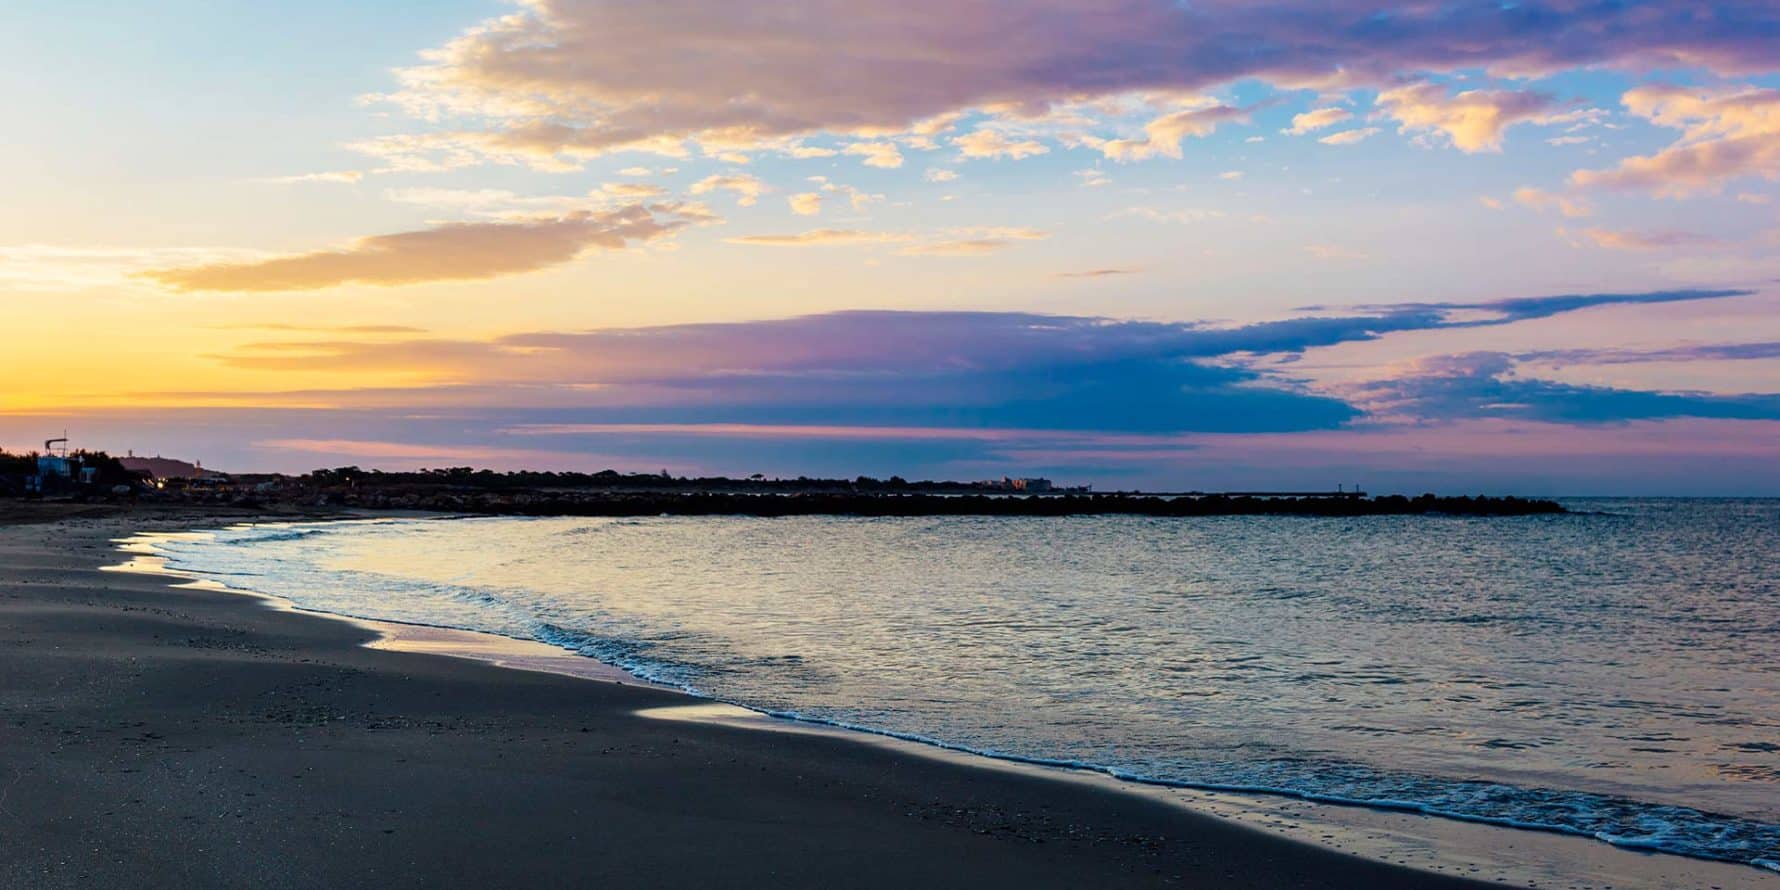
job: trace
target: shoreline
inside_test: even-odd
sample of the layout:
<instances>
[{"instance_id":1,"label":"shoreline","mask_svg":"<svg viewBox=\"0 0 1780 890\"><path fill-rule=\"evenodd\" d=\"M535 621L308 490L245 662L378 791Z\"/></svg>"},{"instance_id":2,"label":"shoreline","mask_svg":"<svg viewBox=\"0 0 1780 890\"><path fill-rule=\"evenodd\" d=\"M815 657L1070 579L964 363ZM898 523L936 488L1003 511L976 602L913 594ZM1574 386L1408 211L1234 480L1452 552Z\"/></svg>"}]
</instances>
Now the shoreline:
<instances>
[{"instance_id":1,"label":"shoreline","mask_svg":"<svg viewBox=\"0 0 1780 890\"><path fill-rule=\"evenodd\" d=\"M1062 858L1079 868L1060 871L1054 861L1027 880L1063 884L1065 871L1078 876L1086 874L1103 883L1141 885L1193 885L1212 876L1218 886L1276 886L1283 882L1307 886L1348 886L1355 882L1394 886L1443 886L1454 870L1476 875L1483 869L1436 856L1427 860L1445 872L1405 870L1378 860L1395 858L1407 862L1418 849L1431 849L1424 838L1397 842L1395 855L1372 849L1373 859L1363 859L1329 848L1375 846L1379 837L1401 832L1403 819L1433 821L1430 816L1376 813L1356 821L1366 823L1331 835L1321 823L1299 811L1318 807L1301 801L1279 800L1255 804L1239 796L1168 788L1145 789L1102 773L1026 764L929 746L888 736L778 718L657 687L639 686L639 681L593 659L540 643L530 643L469 631L445 631L417 625L371 622L291 607L288 614L260 606L273 604L278 598L227 588L208 590L188 584L172 585L167 576L141 575L150 590L157 585L179 597L209 596L216 611L232 612L248 606L278 623L305 620L326 623L335 628L330 645L340 646L342 636L359 638L348 645L376 669L412 670L411 664L430 663L433 673L456 674L465 671L492 674L478 680L495 688L531 686L525 676L552 677L575 663L602 666L605 675L592 675L584 669L570 674L575 679L599 679L599 684L566 683L572 688L597 687L623 691L622 713L605 715L615 722L627 723L628 735L654 738L697 730L718 732L734 753L761 755L760 749L776 749L809 737L816 744L850 752L841 759L858 759L870 751L893 762L890 773L921 773L920 761L933 764L932 769L958 770L972 777L960 781L993 784L998 776L1024 786L1019 796L1037 794L1043 810L1082 794L1098 800L1105 819L1136 818L1174 823L1172 832L1148 843L1126 844L1093 843ZM1631 867L1653 886L1687 886L1674 880L1678 874L1700 878L1699 886L1707 886L1706 872L1712 872L1710 885L1737 886L1762 875L1751 868L1613 851L1626 860L1612 862L1608 874ZM118 555L111 542L144 525L169 525L184 529L238 522L244 517L220 515L144 522L132 517L92 520L79 519L28 527L67 535L82 530L70 527L78 523L102 526L79 536L82 550L102 549L101 559ZM952 808L968 815L962 820L970 837L1020 836L1045 834L1027 820L999 813L992 828L982 827L981 812L1000 809L993 794L977 798L976 807ZM1192 843L1195 855L1182 860L1200 863L1198 870L1186 869L1176 876L1163 867L1141 876L1131 870L1133 854L1139 862L1176 859L1161 838L1183 835L1202 841L1206 835L1217 836L1214 843ZM1020 865L1028 856L1016 856L977 874L1008 879L1008 868ZM1596 851L1559 844L1558 855L1615 860ZM1043 858L1048 860L1067 847L1072 831L1053 839ZM1290 838L1322 831L1324 847L1312 847ZM1550 836L1554 840L1600 848L1607 845L1563 836ZM1305 823L1298 830L1281 832L1281 822L1297 819ZM12 874L10 856L0 856L0 876ZM15 583L12 571L0 571L0 587ZM0 812L16 811L17 796L10 807L0 797ZM1253 870L1254 861L1267 863L1268 875ZM1509 830L1477 825L1476 830L1488 833ZM1683 864L1680 872L1653 866ZM60 571L79 576L84 570L63 567ZM1538 867L1509 870L1537 875ZM1527 847L1549 846L1520 837ZM272 521L320 517L264 517ZM99 576L100 568L88 566L83 572ZM462 669L441 667L440 662L465 665ZM456 656L448 659L427 658L431 653ZM749 793L758 793L764 780L757 780ZM0 716L8 716L16 710L9 703ZM489 665L512 669L488 672ZM340 634L340 628L351 628L356 634ZM782 879L786 873L776 870L772 873ZM1125 814L1127 808L1143 812ZM1530 832L1510 832L1519 837ZM125 573L111 572L113 579ZM389 658L389 664L374 663Z\"/></svg>"},{"instance_id":2,"label":"shoreline","mask_svg":"<svg viewBox=\"0 0 1780 890\"><path fill-rule=\"evenodd\" d=\"M1702 868L1714 872L1710 887L1780 886L1780 881L1765 882L1776 870L1748 864L1621 846L1596 837L1539 826L1506 824L1454 814L1429 812L1412 805L1390 806L1265 789L1196 785L1123 775L1101 766L994 753L934 739L758 708L652 680L620 666L539 640L516 638L475 630L369 618L304 608L278 596L233 587L167 566L150 542L121 541L120 551L154 560L156 564L114 566L113 570L158 574L265 601L276 608L339 620L380 634L367 648L464 658L501 667L663 690L695 703L637 712L652 719L700 722L759 731L826 735L857 744L876 744L901 754L1088 785L1188 809L1287 838L1378 861L1427 867L1439 862L1441 872L1534 886L1580 879L1566 864L1589 861L1593 870L1615 874L1614 887L1676 888ZM497 517L425 513L403 518L453 520ZM372 521L389 517L371 514L328 521ZM1394 816L1423 823L1420 832L1406 827Z\"/></svg>"}]
</instances>

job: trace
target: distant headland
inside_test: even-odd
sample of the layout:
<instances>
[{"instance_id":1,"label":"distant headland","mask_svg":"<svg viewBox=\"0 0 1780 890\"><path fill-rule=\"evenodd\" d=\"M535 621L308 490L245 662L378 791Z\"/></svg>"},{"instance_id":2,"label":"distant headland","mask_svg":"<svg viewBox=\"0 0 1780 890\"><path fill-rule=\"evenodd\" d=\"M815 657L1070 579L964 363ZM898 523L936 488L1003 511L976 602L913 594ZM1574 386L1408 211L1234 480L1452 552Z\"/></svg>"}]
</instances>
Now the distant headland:
<instances>
[{"instance_id":1,"label":"distant headland","mask_svg":"<svg viewBox=\"0 0 1780 890\"><path fill-rule=\"evenodd\" d=\"M1135 515L1152 516L1271 515L1350 516L1436 514L1491 516L1565 513L1556 501L1513 497L1367 495L1357 489L1320 492L1094 492L1086 486L1062 486L1042 478L1009 478L974 482L857 478L676 477L668 473L497 471L462 467L396 473L352 466L318 470L302 475L225 473L204 469L197 463L158 458L114 458L101 452L10 455L0 452L0 496L84 500L143 500L192 504L423 511L481 515L574 516L729 515L773 517L807 515L908 516L1028 516Z\"/></svg>"}]
</instances>

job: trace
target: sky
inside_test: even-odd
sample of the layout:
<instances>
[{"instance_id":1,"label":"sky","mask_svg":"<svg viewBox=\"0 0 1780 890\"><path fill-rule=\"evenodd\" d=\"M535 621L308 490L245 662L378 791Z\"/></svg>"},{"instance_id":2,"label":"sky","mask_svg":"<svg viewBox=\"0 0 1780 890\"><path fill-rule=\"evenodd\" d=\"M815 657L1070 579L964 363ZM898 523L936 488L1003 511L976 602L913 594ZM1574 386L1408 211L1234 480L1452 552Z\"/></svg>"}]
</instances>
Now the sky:
<instances>
[{"instance_id":1,"label":"sky","mask_svg":"<svg viewBox=\"0 0 1780 890\"><path fill-rule=\"evenodd\" d=\"M1780 495L1780 7L1771 2L1237 0L810 0L737 4L715 0L452 0L418 4L70 1L0 14L0 90L10 121L0 149L7 208L0 225L0 447L25 451L66 429L77 446L181 457L236 471L436 466L972 479L1038 475L1110 489L1335 488L1444 493Z\"/></svg>"}]
</instances>

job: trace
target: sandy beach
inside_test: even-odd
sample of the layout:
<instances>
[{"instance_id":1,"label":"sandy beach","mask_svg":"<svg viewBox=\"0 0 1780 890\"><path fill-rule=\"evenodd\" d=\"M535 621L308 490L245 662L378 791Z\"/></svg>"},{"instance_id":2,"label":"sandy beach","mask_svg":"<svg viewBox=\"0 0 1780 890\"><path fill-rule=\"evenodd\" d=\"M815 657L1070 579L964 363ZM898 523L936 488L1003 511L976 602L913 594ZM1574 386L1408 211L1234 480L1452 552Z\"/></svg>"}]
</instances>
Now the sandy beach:
<instances>
[{"instance_id":1,"label":"sandy beach","mask_svg":"<svg viewBox=\"0 0 1780 890\"><path fill-rule=\"evenodd\" d=\"M162 577L99 571L117 560L110 541L144 529L169 530L234 518L204 514L63 516L38 510L0 525L0 751L0 886L585 886L609 881L631 886L967 886L1435 887L1482 886L1302 845L1131 795L909 756L832 737L770 733L637 717L636 711L688 704L678 693L490 666L469 660L366 648L371 632L337 620L275 610L239 595L178 587Z\"/></svg>"}]
</instances>

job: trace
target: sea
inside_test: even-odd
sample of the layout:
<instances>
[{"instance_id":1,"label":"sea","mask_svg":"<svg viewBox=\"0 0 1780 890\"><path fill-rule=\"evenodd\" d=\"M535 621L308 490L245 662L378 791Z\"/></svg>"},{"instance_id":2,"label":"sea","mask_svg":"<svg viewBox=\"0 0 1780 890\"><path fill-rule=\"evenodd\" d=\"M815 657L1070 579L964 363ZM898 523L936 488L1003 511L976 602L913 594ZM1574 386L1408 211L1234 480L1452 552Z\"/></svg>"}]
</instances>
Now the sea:
<instances>
[{"instance_id":1,"label":"sea","mask_svg":"<svg viewBox=\"0 0 1780 890\"><path fill-rule=\"evenodd\" d=\"M1780 500L1571 499L1563 516L907 518L398 518L235 527L158 543L171 568L338 615L479 631L553 644L663 684L772 715L880 733L995 757L1096 770L1132 782L1263 793L1585 836L1603 843L1780 870Z\"/></svg>"}]
</instances>

